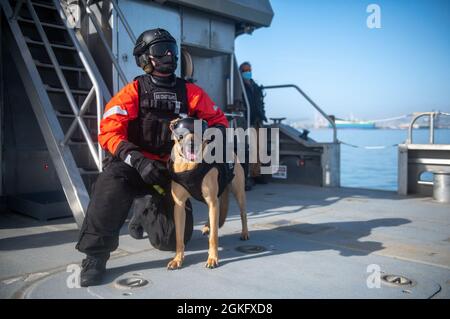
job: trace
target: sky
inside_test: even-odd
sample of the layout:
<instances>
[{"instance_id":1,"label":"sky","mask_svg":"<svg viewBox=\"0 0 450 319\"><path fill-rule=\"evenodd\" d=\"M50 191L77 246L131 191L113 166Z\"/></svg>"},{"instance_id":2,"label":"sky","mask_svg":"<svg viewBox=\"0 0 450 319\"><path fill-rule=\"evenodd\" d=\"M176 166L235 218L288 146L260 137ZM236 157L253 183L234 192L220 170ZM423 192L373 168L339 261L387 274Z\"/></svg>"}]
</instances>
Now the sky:
<instances>
[{"instance_id":1,"label":"sky","mask_svg":"<svg viewBox=\"0 0 450 319\"><path fill-rule=\"evenodd\" d=\"M369 120L386 118L414 112L437 110L450 112L450 0L270 0L275 15L270 27L257 29L252 34L239 36L236 41L236 55L238 62L251 61L253 77L258 84L267 85L292 83L298 85L327 113L342 118L353 118ZM287 117L291 119L314 118L312 108L292 89L266 91L266 114L270 117ZM381 29L367 27L367 19L371 13L366 12L367 6L374 3L380 6Z\"/></svg>"}]
</instances>

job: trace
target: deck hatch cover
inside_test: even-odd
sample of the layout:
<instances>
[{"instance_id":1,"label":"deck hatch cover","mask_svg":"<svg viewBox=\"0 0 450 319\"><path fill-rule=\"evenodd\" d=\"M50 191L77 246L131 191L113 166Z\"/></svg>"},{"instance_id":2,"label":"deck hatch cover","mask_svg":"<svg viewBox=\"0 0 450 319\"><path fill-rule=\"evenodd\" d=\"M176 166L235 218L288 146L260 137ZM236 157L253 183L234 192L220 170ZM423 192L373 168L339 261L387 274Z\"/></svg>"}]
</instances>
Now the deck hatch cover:
<instances>
[{"instance_id":1,"label":"deck hatch cover","mask_svg":"<svg viewBox=\"0 0 450 319\"><path fill-rule=\"evenodd\" d=\"M133 288L137 288L142 287L148 284L149 283L148 280L139 277L133 276L135 277L129 277L120 279L116 281L116 285L120 288L128 288L126 289Z\"/></svg>"},{"instance_id":2,"label":"deck hatch cover","mask_svg":"<svg viewBox=\"0 0 450 319\"><path fill-rule=\"evenodd\" d=\"M236 249L237 251L248 254L254 254L263 252L268 250L265 247L256 245L245 245L241 246L238 246Z\"/></svg>"},{"instance_id":3,"label":"deck hatch cover","mask_svg":"<svg viewBox=\"0 0 450 319\"><path fill-rule=\"evenodd\" d=\"M399 286L409 286L413 285L413 281L410 279L406 277L400 275L386 274L381 277L382 281L390 285Z\"/></svg>"}]
</instances>

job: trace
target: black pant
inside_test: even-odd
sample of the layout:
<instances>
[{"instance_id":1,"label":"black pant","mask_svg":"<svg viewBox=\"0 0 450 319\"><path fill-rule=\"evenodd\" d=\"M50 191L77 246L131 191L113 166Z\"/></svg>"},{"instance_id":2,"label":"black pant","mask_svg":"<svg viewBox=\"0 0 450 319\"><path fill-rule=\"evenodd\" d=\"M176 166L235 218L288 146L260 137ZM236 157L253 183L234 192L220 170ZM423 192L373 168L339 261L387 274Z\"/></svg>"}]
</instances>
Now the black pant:
<instances>
[{"instance_id":1,"label":"black pant","mask_svg":"<svg viewBox=\"0 0 450 319\"><path fill-rule=\"evenodd\" d=\"M112 161L105 167L103 172L99 174L98 178L94 185L91 195L91 199L80 233L79 240L75 248L88 255L106 255L113 251L118 247L119 241L119 232L127 217L133 201L137 196L154 193L150 188L150 186L144 183L137 171L123 162L119 161Z\"/></svg>"}]
</instances>

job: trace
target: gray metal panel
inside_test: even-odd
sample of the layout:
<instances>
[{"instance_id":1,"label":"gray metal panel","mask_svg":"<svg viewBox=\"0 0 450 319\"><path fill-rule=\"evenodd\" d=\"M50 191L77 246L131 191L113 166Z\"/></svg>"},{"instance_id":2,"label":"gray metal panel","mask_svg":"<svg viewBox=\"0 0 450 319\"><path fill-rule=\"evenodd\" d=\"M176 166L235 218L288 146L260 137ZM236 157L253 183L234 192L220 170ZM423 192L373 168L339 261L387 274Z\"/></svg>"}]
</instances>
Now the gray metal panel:
<instances>
[{"instance_id":1,"label":"gray metal panel","mask_svg":"<svg viewBox=\"0 0 450 319\"><path fill-rule=\"evenodd\" d=\"M5 153L5 186L5 194L8 195L13 194L30 193L38 191L53 191L60 190L61 186L52 160L48 151L46 150L27 150L14 148Z\"/></svg>"},{"instance_id":2,"label":"gray metal panel","mask_svg":"<svg viewBox=\"0 0 450 319\"><path fill-rule=\"evenodd\" d=\"M201 14L195 12L191 10L184 10L182 18L182 31L183 29L182 40L183 44L193 45L206 48L210 48L210 20L208 16Z\"/></svg>"},{"instance_id":3,"label":"gray metal panel","mask_svg":"<svg viewBox=\"0 0 450 319\"><path fill-rule=\"evenodd\" d=\"M195 68L194 69L194 79L196 80L196 84L200 86L211 98L219 107L223 108L226 104L226 81L225 76L223 76L228 69L229 57L225 55L213 57L205 57L192 54L192 57Z\"/></svg>"},{"instance_id":4,"label":"gray metal panel","mask_svg":"<svg viewBox=\"0 0 450 319\"><path fill-rule=\"evenodd\" d=\"M233 53L234 51L235 29L235 25L231 23L228 23L224 21L216 20L211 20L211 41L210 45L212 49Z\"/></svg>"},{"instance_id":5,"label":"gray metal panel","mask_svg":"<svg viewBox=\"0 0 450 319\"><path fill-rule=\"evenodd\" d=\"M207 0L209 1L201 0L163 0L162 2L168 2L198 9L224 17L230 18L240 22L247 22L256 26L270 26L274 14L271 6L269 0Z\"/></svg>"},{"instance_id":6,"label":"gray metal panel","mask_svg":"<svg viewBox=\"0 0 450 319\"><path fill-rule=\"evenodd\" d=\"M398 147L398 194L401 195L407 195L408 191L408 149L406 145L404 144L399 144Z\"/></svg>"},{"instance_id":7,"label":"gray metal panel","mask_svg":"<svg viewBox=\"0 0 450 319\"><path fill-rule=\"evenodd\" d=\"M424 183L419 180L422 173L427 172L433 173L438 172L450 172L450 145L424 144L400 144L398 147L398 193L402 195L414 194L424 196L432 196L433 184Z\"/></svg>"},{"instance_id":8,"label":"gray metal panel","mask_svg":"<svg viewBox=\"0 0 450 319\"><path fill-rule=\"evenodd\" d=\"M235 24L230 20L221 19L217 17L215 18L207 14L189 9L182 9L182 44L215 51L217 52L230 54L234 52L235 28Z\"/></svg>"},{"instance_id":9,"label":"gray metal panel","mask_svg":"<svg viewBox=\"0 0 450 319\"><path fill-rule=\"evenodd\" d=\"M300 137L300 132L294 128L282 123L268 125L273 128L279 128L280 132L280 164L288 166L288 182L316 185L327 187L340 187L340 143L318 143L311 139L305 140ZM310 167L306 167L307 174L301 171L306 168L302 168L295 163L294 158L299 159L301 157L305 158L306 165L310 165ZM283 182L283 180L277 179L272 179L277 182ZM314 171L317 167L318 171Z\"/></svg>"},{"instance_id":10,"label":"gray metal panel","mask_svg":"<svg viewBox=\"0 0 450 319\"><path fill-rule=\"evenodd\" d=\"M323 144L323 153L321 159L321 164L323 172L322 177L323 175L323 186L330 187L340 187L340 143L330 143L328 144Z\"/></svg>"},{"instance_id":11,"label":"gray metal panel","mask_svg":"<svg viewBox=\"0 0 450 319\"><path fill-rule=\"evenodd\" d=\"M11 210L42 220L47 220L55 218L68 217L72 215L71 211L63 192L41 192L30 194L23 194L11 196L7 198L8 206Z\"/></svg>"}]
</instances>

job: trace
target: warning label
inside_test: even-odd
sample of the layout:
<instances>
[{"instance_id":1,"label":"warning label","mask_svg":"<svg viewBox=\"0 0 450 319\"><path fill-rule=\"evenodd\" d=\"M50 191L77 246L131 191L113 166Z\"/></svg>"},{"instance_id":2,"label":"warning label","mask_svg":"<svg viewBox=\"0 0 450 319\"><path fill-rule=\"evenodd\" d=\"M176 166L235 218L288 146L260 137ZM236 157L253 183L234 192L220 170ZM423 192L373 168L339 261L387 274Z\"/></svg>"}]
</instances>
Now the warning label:
<instances>
[{"instance_id":1,"label":"warning label","mask_svg":"<svg viewBox=\"0 0 450 319\"><path fill-rule=\"evenodd\" d=\"M277 167L275 167L275 171L272 175L273 178L286 179L287 179L287 166L285 165L280 165Z\"/></svg>"}]
</instances>

